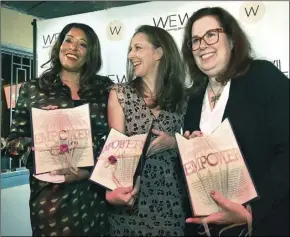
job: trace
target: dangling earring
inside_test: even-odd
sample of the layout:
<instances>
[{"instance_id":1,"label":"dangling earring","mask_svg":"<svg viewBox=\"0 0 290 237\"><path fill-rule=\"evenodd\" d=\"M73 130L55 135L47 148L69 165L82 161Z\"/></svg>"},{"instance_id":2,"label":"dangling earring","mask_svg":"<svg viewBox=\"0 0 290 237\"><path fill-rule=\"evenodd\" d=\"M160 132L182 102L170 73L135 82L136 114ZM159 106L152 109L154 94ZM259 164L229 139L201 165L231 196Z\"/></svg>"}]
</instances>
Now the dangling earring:
<instances>
[{"instance_id":1,"label":"dangling earring","mask_svg":"<svg viewBox=\"0 0 290 237\"><path fill-rule=\"evenodd\" d=\"M234 45L233 41L230 41L230 49L232 52Z\"/></svg>"}]
</instances>

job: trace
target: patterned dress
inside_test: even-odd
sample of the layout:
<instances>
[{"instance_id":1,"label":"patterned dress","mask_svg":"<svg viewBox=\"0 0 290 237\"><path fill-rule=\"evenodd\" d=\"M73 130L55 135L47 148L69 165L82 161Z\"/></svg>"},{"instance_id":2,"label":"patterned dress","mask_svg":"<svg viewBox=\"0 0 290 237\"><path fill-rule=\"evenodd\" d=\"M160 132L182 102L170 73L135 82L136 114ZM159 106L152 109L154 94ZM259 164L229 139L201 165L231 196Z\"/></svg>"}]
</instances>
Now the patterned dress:
<instances>
[{"instance_id":1,"label":"patterned dress","mask_svg":"<svg viewBox=\"0 0 290 237\"><path fill-rule=\"evenodd\" d=\"M95 157L99 151L104 142L101 138L108 133L107 116L107 105L109 88L113 83L106 77L96 76L92 78L90 86L81 86L78 93L80 97L80 101L73 101L71 98L70 89L61 82L60 78L57 76L49 79L42 79L32 80L24 83L21 88L11 129L11 133L8 139L9 142L8 147L8 152L14 154L15 158L20 158L30 171L30 187L31 191L29 203L30 209L30 213L33 236L100 236L109 234L107 208L105 200L105 190L90 181L86 180L75 182L69 184L65 183L57 184L40 181L33 176L33 161L31 149L31 142L30 109L33 107L38 108L49 105L56 105L60 108L68 108L87 103L90 103L91 120ZM47 92L43 91L40 86L45 84L49 84Z\"/></svg>"},{"instance_id":2,"label":"patterned dress","mask_svg":"<svg viewBox=\"0 0 290 237\"><path fill-rule=\"evenodd\" d=\"M146 158L141 179L141 190L137 199L133 207L119 206L111 206L109 218L110 222L110 232L111 236L180 236L184 235L185 221L186 216L185 212L184 199L187 197L185 183L177 149L174 149L154 154ZM137 95L135 90L128 84L114 85L113 88L116 91L119 102L124 111L126 124L126 134L131 136L137 134L147 133L151 122L153 119L154 129L165 131L172 135L176 132L180 132L181 127L185 110L180 114L161 111L159 117L155 118L152 112L147 106L142 98ZM152 139L156 138L155 134Z\"/></svg>"}]
</instances>

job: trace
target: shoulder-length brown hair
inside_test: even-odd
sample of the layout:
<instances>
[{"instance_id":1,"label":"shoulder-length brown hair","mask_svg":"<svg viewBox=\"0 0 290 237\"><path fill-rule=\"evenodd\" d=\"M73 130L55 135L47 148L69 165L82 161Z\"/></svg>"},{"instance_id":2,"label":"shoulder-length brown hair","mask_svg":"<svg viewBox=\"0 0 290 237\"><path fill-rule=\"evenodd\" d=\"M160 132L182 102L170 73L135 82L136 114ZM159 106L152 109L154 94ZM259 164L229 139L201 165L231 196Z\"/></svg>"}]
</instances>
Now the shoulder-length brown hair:
<instances>
[{"instance_id":1,"label":"shoulder-length brown hair","mask_svg":"<svg viewBox=\"0 0 290 237\"><path fill-rule=\"evenodd\" d=\"M188 47L188 43L192 37L192 26L194 22L203 17L208 16L212 16L216 18L220 25L223 29L228 38L233 44L233 48L231 53L230 60L227 70L223 74L219 76L216 80L220 82L225 83L230 79L240 76L245 74L249 67L252 60L252 49L249 40L247 36L237 21L229 12L224 9L220 7L206 7L208 8L203 8L193 13L191 17L188 20L185 28L183 41L182 46L182 55L184 60L187 67L190 78L189 78L191 83L190 92L197 92L201 90L206 85L207 81L207 77L198 67L194 59L192 54L192 50Z\"/></svg>"},{"instance_id":2,"label":"shoulder-length brown hair","mask_svg":"<svg viewBox=\"0 0 290 237\"><path fill-rule=\"evenodd\" d=\"M174 112L178 111L182 108L184 100L185 84L185 73L184 66L180 52L172 36L165 30L161 28L153 26L147 25L143 25L138 27L133 36L139 33L144 33L147 37L149 42L156 48L161 47L163 51L163 55L160 61L157 73L157 77L156 84L157 92L155 102L152 106L155 107L159 105L161 110L162 109ZM144 84L140 78L135 78L135 74L130 60L127 60L127 74L128 80L133 86L141 96L145 96L144 93Z\"/></svg>"}]
</instances>

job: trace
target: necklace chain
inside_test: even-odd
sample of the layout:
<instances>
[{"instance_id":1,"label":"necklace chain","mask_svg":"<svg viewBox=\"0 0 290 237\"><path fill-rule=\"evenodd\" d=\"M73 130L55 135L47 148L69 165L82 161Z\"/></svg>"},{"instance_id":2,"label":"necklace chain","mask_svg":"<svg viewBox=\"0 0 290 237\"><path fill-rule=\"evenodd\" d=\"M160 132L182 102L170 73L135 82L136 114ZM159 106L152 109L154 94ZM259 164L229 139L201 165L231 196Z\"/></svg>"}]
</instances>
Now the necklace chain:
<instances>
[{"instance_id":1,"label":"necklace chain","mask_svg":"<svg viewBox=\"0 0 290 237\"><path fill-rule=\"evenodd\" d=\"M214 108L216 104L216 103L219 99L221 95L221 90L223 87L223 85L221 86L217 92L216 94L215 91L214 91L210 82L209 80L209 85L214 95L215 96L211 96L211 102L215 103L213 105Z\"/></svg>"}]
</instances>

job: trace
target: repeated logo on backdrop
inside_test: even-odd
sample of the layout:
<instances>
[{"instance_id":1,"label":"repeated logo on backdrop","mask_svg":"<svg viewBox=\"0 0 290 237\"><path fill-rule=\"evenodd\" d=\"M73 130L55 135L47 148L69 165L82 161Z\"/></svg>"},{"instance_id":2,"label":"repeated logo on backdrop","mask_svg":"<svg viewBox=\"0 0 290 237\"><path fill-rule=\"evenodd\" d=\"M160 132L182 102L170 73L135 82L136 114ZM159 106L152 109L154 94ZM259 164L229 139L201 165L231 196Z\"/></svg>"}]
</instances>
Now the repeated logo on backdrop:
<instances>
[{"instance_id":1,"label":"repeated logo on backdrop","mask_svg":"<svg viewBox=\"0 0 290 237\"><path fill-rule=\"evenodd\" d=\"M240 8L240 12L239 10L240 15L240 19L242 22L249 23L249 24L256 23L261 20L264 16L266 12L266 8L263 2L245 2Z\"/></svg>"},{"instance_id":2,"label":"repeated logo on backdrop","mask_svg":"<svg viewBox=\"0 0 290 237\"><path fill-rule=\"evenodd\" d=\"M123 39L125 33L125 29L124 24L120 21L118 20L114 20L109 23L106 30L107 30L107 36L109 40L114 41L118 41Z\"/></svg>"},{"instance_id":3,"label":"repeated logo on backdrop","mask_svg":"<svg viewBox=\"0 0 290 237\"><path fill-rule=\"evenodd\" d=\"M187 21L189 17L189 14L187 13L178 13L176 14L172 14L167 16L161 17L153 17L152 19L155 27L156 26L164 29L167 31L175 31L179 30L184 29Z\"/></svg>"},{"instance_id":4,"label":"repeated logo on backdrop","mask_svg":"<svg viewBox=\"0 0 290 237\"><path fill-rule=\"evenodd\" d=\"M115 50L113 56L107 57L103 54L104 70L99 73L107 76L117 83L123 83L127 81L126 74L126 53L129 42L123 42L124 38L128 37L129 31L142 24L148 24L162 28L171 33L178 42L181 40L180 35L192 13L202 7L200 4L191 3L191 2L184 4L183 10L176 8L174 3L170 9L170 2L166 3L166 8L168 13L162 9L159 10L154 8L155 4L153 1L147 4L142 4L142 8L136 4L136 11L140 11L140 18L130 19L130 21L126 21L126 18L119 19L115 18L113 13L110 18L108 13L105 18L99 17L98 12L90 13L88 14L95 14L95 16L98 21L105 22L103 32L107 35L101 41L105 40L107 42L101 42L104 48L109 48L114 45L121 50ZM269 18L269 14L273 11L272 7L269 7L267 2L257 1L247 2L249 1L244 1L235 6L232 10L230 9L231 3L228 8L226 3L216 4L213 6L219 6L223 7L231 12L236 12L238 19L246 28L249 24L249 31L252 31L251 38L258 40L261 35L253 31L253 28L258 27L263 20L266 22L271 21ZM53 33L43 33L45 32L50 32L43 28L40 21L38 27L40 34L37 40L40 47L38 47L38 55L40 56L39 65L49 59L49 51L56 41L59 35L56 30L52 30ZM288 56L284 54L272 55L269 60L289 78L289 75L287 63L288 63L284 56ZM142 9L147 8L154 9L153 14L146 16L146 19L140 20L146 15L142 15ZM127 13L129 18L130 13L125 8L119 8L124 17ZM286 8L278 3L273 5L273 7L277 7L277 11ZM277 37L269 35L269 40L275 40ZM90 17L87 24L93 26ZM262 55L258 56L263 58L263 54L267 55L267 52L262 51ZM281 23L285 28L286 26L279 17ZM283 10L285 17L287 17L286 12ZM160 7L160 3L156 3L156 5ZM86 14L82 14L84 19ZM182 8L182 3L180 3Z\"/></svg>"},{"instance_id":5,"label":"repeated logo on backdrop","mask_svg":"<svg viewBox=\"0 0 290 237\"><path fill-rule=\"evenodd\" d=\"M116 74L110 74L106 76L110 78L110 79L116 83L124 83L128 80L127 79L126 75L122 74L124 75Z\"/></svg>"},{"instance_id":6,"label":"repeated logo on backdrop","mask_svg":"<svg viewBox=\"0 0 290 237\"><path fill-rule=\"evenodd\" d=\"M285 64L283 64L284 66L282 70L282 68L281 64L282 66L281 59L276 59L271 62L278 68L278 69L282 71L285 75L286 76L289 78L289 71L283 69L285 69Z\"/></svg>"},{"instance_id":7,"label":"repeated logo on backdrop","mask_svg":"<svg viewBox=\"0 0 290 237\"><path fill-rule=\"evenodd\" d=\"M59 33L50 33L52 34L42 35L42 47L43 49L53 47L53 46L57 40L58 39Z\"/></svg>"}]
</instances>

